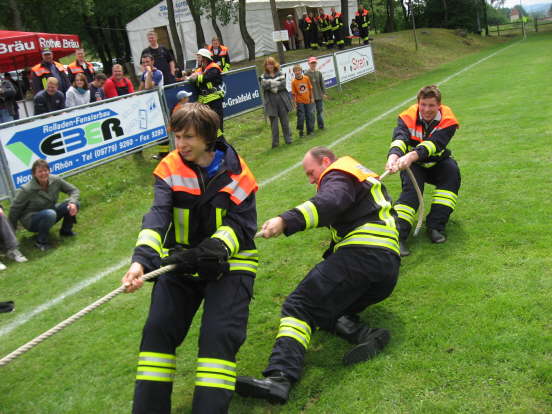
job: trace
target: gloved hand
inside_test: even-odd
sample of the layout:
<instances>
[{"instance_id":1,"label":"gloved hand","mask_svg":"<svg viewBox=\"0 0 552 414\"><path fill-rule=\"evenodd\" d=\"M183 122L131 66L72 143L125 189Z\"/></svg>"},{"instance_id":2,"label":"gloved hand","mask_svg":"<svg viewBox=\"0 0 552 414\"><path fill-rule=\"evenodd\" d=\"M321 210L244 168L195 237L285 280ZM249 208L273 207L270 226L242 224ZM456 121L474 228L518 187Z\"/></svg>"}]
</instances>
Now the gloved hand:
<instances>
[{"instance_id":1,"label":"gloved hand","mask_svg":"<svg viewBox=\"0 0 552 414\"><path fill-rule=\"evenodd\" d=\"M198 251L197 247L192 249L186 249L178 250L173 253L169 256L162 259L162 265L165 266L171 264L177 265L176 270L181 272L189 274L195 274L198 270Z\"/></svg>"},{"instance_id":2,"label":"gloved hand","mask_svg":"<svg viewBox=\"0 0 552 414\"><path fill-rule=\"evenodd\" d=\"M216 238L207 238L200 243L197 248L197 271L200 277L206 280L217 280L225 273L229 271L228 252L222 241Z\"/></svg>"}]
</instances>

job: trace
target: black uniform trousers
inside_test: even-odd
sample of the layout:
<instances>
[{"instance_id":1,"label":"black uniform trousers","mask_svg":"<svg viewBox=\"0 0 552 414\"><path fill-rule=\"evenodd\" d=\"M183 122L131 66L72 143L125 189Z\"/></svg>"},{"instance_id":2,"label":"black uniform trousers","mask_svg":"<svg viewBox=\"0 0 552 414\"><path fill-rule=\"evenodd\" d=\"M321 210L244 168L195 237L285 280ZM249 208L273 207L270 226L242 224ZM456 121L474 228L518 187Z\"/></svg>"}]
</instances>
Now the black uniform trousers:
<instances>
[{"instance_id":1,"label":"black uniform trousers","mask_svg":"<svg viewBox=\"0 0 552 414\"><path fill-rule=\"evenodd\" d=\"M363 27L359 26L360 36L362 38L363 42L365 45L369 43L369 39L368 41L369 35L369 28L367 27Z\"/></svg>"},{"instance_id":2,"label":"black uniform trousers","mask_svg":"<svg viewBox=\"0 0 552 414\"><path fill-rule=\"evenodd\" d=\"M282 307L282 316L279 332L270 357L268 366L263 373L266 377L272 373L281 371L295 381L299 380L302 373L305 353L307 349L311 331L317 327L333 332L337 319L344 315L352 315L361 312L368 306L382 301L391 294L397 282L400 264L400 257L389 250L364 246L344 246L314 267L287 298ZM307 330L301 325L308 325Z\"/></svg>"},{"instance_id":3,"label":"black uniform trousers","mask_svg":"<svg viewBox=\"0 0 552 414\"><path fill-rule=\"evenodd\" d=\"M220 123L220 130L224 132L223 123L224 118L223 111L223 99L217 99L212 101L207 103L207 104L212 110L216 112L219 117Z\"/></svg>"},{"instance_id":4,"label":"black uniform trousers","mask_svg":"<svg viewBox=\"0 0 552 414\"><path fill-rule=\"evenodd\" d=\"M454 159L449 157L440 161L432 167L426 168L418 164L413 163L410 168L417 181L418 185L423 194L425 182L435 186L435 192L433 197L430 211L426 219L426 225L428 228L443 231L456 204L456 199L461 183L461 179L459 167ZM402 191L395 205L395 210L397 210L399 217L398 223L400 236L401 239L406 239L409 235L414 217L414 213L418 209L419 201L414 187L407 172L401 171ZM406 205L412 209L410 212L400 210ZM404 214L410 215L413 214L409 217L405 217Z\"/></svg>"},{"instance_id":5,"label":"black uniform trousers","mask_svg":"<svg viewBox=\"0 0 552 414\"><path fill-rule=\"evenodd\" d=\"M337 45L339 49L343 49L344 47L344 32L342 27L340 27L340 28L336 30L332 30L334 41L336 45Z\"/></svg>"},{"instance_id":6,"label":"black uniform trousers","mask_svg":"<svg viewBox=\"0 0 552 414\"><path fill-rule=\"evenodd\" d=\"M149 315L143 330L134 399L133 414L171 413L172 379L176 370L175 350L181 344L202 301L204 301L204 311L200 329L198 363L192 408L192 412L198 414L217 414L227 413L235 385L235 356L245 339L248 316L248 308L252 294L254 278L244 273L235 271L227 274L217 281L207 282L191 279L191 276L183 276L173 272L160 276L153 287Z\"/></svg>"}]
</instances>

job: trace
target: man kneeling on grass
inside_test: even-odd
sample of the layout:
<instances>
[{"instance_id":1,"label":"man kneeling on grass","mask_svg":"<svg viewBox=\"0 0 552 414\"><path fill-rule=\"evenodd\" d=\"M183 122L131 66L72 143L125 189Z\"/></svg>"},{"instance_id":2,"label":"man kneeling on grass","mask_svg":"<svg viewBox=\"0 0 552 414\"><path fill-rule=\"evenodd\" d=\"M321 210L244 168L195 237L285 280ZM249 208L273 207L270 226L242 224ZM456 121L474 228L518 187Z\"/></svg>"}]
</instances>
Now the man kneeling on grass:
<instances>
[{"instance_id":1,"label":"man kneeling on grass","mask_svg":"<svg viewBox=\"0 0 552 414\"><path fill-rule=\"evenodd\" d=\"M288 297L282 307L282 316L279 329L268 366L263 373L266 378L238 377L235 391L242 396L261 398L276 403L285 403L288 399L290 388L301 376L304 358L312 333L317 327L332 332L355 345L343 358L343 363L347 365L371 359L389 343L390 333L385 329L371 328L360 321L358 314L370 305L380 302L391 294L397 281L400 263L398 237L395 214L391 208L391 201L385 189L375 174L350 157L337 158L328 148L316 147L307 152L303 160L303 166L310 183L317 185L318 191L314 197L294 208L264 223L262 230L264 238L276 237L283 233L288 236L300 231L323 226L329 227L332 235L330 247L324 255L325 260L315 266Z\"/></svg>"}]
</instances>

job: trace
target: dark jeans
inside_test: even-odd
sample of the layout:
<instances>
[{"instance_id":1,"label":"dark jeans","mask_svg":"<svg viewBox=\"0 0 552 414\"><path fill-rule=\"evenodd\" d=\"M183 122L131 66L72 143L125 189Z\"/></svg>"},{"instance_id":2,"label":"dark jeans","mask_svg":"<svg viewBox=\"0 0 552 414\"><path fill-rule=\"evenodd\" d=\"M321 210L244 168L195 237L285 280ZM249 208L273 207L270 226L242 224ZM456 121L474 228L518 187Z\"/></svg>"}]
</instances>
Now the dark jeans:
<instances>
[{"instance_id":1,"label":"dark jeans","mask_svg":"<svg viewBox=\"0 0 552 414\"><path fill-rule=\"evenodd\" d=\"M7 250L11 250L17 248L18 244L16 237L9 221L6 215L3 212L0 216L0 244Z\"/></svg>"},{"instance_id":2,"label":"dark jeans","mask_svg":"<svg viewBox=\"0 0 552 414\"><path fill-rule=\"evenodd\" d=\"M306 124L307 133L313 132L314 128L314 116L313 112L314 108L314 104L297 103L297 130L303 131L305 120Z\"/></svg>"},{"instance_id":3,"label":"dark jeans","mask_svg":"<svg viewBox=\"0 0 552 414\"><path fill-rule=\"evenodd\" d=\"M68 202L64 202L55 206L55 209L47 209L37 212L32 216L31 225L28 230L35 233L38 233L37 238L37 242L43 244L48 242L49 231L51 227L63 218L63 222L61 227L60 232L68 232L72 230L73 225L76 221L76 217L69 215Z\"/></svg>"},{"instance_id":4,"label":"dark jeans","mask_svg":"<svg viewBox=\"0 0 552 414\"><path fill-rule=\"evenodd\" d=\"M319 99L321 100L315 100L316 117L317 123L319 129L323 129L324 128L323 109L324 104L323 99Z\"/></svg>"}]
</instances>

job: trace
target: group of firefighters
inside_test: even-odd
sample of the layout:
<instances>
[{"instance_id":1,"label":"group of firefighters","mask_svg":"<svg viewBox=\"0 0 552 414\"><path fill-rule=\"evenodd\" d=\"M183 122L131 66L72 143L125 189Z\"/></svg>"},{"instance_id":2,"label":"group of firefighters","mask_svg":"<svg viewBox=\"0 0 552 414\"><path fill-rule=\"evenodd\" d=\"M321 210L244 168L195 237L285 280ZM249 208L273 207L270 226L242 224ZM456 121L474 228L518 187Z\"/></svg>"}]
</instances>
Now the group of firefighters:
<instances>
[{"instance_id":1,"label":"group of firefighters","mask_svg":"<svg viewBox=\"0 0 552 414\"><path fill-rule=\"evenodd\" d=\"M310 47L316 50L321 44L330 49L336 46L340 49L344 49L347 32L342 13L337 11L332 6L330 15L325 13L323 9L319 9L319 13L316 17L312 12L305 14L300 24L304 37L305 47ZM364 44L369 44L370 12L361 5L358 9L353 20L359 29L359 35Z\"/></svg>"},{"instance_id":2,"label":"group of firefighters","mask_svg":"<svg viewBox=\"0 0 552 414\"><path fill-rule=\"evenodd\" d=\"M338 157L326 147L314 147L307 152L302 163L305 174L317 190L312 198L266 221L257 234L256 180L245 161L220 133L220 117L206 105L191 102L173 113L170 122L176 148L160 161L154 172L154 200L149 212L144 216L130 267L122 281L129 293L142 287L144 274L165 265L175 265L174 269L158 277L154 283L149 314L143 330L136 377L133 413L169 413L177 361L176 350L185 338L196 313L203 302L192 413L227 413L233 394L264 399L274 403L286 403L292 387L302 376L305 354L316 329L323 329L353 344L342 359L346 365L365 361L377 355L390 341L390 330L366 325L358 315L369 306L388 298L397 283L401 257L409 254L406 244L418 205L415 186L423 188L426 183L436 186L426 223L430 240L435 243L446 242L445 226L455 207L460 184L460 172L447 146L459 125L451 109L441 103L441 94L437 86L426 86L419 91L416 103L399 115L385 165L386 172L401 174L402 192L397 202L393 203L379 175L349 156ZM329 227L331 236L330 243L322 258L287 297L284 303L273 349L262 379L237 375L236 354L245 340L249 309L260 256L253 239L257 235L269 239L283 234L287 236L318 227ZM416 182L406 172L409 168Z\"/></svg>"}]
</instances>

